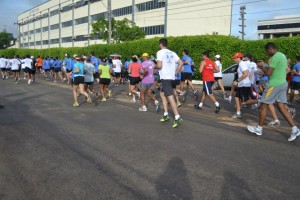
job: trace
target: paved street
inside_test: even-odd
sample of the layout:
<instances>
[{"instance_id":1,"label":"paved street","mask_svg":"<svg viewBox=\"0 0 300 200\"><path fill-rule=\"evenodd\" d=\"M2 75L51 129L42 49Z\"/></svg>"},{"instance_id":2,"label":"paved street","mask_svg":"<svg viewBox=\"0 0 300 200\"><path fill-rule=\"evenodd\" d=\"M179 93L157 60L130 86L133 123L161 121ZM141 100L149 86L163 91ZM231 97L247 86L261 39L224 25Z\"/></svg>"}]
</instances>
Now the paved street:
<instances>
[{"instance_id":1,"label":"paved street","mask_svg":"<svg viewBox=\"0 0 300 200\"><path fill-rule=\"evenodd\" d=\"M7 108L0 110L0 200L7 200L56 200L131 199L135 200L154 199L164 200L213 199L260 199L285 200L300 199L300 138L292 143L286 142L291 130L284 121L280 128L264 128L264 136L258 137L246 132L246 124L256 124L258 112L246 108L243 120L233 120L229 118L234 110L234 104L219 100L224 109L218 115L213 112L214 106L208 101L203 111L194 110L192 96L179 110L184 120L184 124L175 130L171 126L171 122L163 123L158 122L163 112L156 113L153 103L149 101L149 112L138 112L139 102L133 105L127 95L127 87L121 86L117 88L113 87L113 98L104 103L84 104L84 98L80 97L81 107L72 108L73 99L70 87L65 84L55 84L51 81L38 80L36 84L27 85L24 81L16 86L11 79L4 81L0 80L0 104L5 104ZM299 126L300 113L296 117ZM300 112L299 102L297 107Z\"/></svg>"}]
</instances>

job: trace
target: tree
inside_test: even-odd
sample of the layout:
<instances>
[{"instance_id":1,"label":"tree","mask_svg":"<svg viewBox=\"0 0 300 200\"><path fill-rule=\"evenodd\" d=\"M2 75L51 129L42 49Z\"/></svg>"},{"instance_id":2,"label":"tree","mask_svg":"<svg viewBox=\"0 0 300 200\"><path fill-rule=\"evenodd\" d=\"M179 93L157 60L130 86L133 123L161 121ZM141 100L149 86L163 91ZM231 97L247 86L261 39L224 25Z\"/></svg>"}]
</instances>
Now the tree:
<instances>
[{"instance_id":1,"label":"tree","mask_svg":"<svg viewBox=\"0 0 300 200\"><path fill-rule=\"evenodd\" d=\"M130 41L145 38L145 34L139 27L132 23L129 19L125 18L122 20L115 20L113 17L111 21L112 27L112 38L113 42L117 43ZM97 36L101 39L107 42L108 42L108 22L105 18L101 17L103 18L99 18L96 22L92 23L92 36Z\"/></svg>"},{"instance_id":2,"label":"tree","mask_svg":"<svg viewBox=\"0 0 300 200\"><path fill-rule=\"evenodd\" d=\"M11 41L15 41L15 38L14 38L12 33L7 33L5 29L1 32L0 33L0 49L4 49L8 47L9 45L10 47Z\"/></svg>"}]
</instances>

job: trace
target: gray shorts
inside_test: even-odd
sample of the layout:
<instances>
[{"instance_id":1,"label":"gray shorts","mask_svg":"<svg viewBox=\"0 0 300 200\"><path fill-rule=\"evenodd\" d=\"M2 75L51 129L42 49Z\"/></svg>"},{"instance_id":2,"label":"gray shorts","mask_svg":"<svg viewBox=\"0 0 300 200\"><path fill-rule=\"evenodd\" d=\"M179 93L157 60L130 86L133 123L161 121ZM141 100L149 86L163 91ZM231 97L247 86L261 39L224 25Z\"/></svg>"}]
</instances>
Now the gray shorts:
<instances>
[{"instance_id":1,"label":"gray shorts","mask_svg":"<svg viewBox=\"0 0 300 200\"><path fill-rule=\"evenodd\" d=\"M271 86L267 85L266 89L265 89L261 99L261 103L268 104L273 104L276 102L282 103L286 104L287 102L287 96L286 94L288 83L286 82L280 86Z\"/></svg>"},{"instance_id":2,"label":"gray shorts","mask_svg":"<svg viewBox=\"0 0 300 200\"><path fill-rule=\"evenodd\" d=\"M150 90L154 90L155 88L154 84L152 83L141 83L141 88L145 90L150 89Z\"/></svg>"}]
</instances>

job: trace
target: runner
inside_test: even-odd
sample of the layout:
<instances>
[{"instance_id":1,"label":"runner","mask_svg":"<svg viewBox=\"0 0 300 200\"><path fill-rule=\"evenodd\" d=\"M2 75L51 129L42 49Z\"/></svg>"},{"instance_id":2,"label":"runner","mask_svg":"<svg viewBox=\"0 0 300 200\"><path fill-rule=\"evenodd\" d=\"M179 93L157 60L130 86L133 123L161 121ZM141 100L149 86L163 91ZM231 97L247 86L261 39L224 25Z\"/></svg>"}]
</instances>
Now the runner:
<instances>
[{"instance_id":1,"label":"runner","mask_svg":"<svg viewBox=\"0 0 300 200\"><path fill-rule=\"evenodd\" d=\"M14 57L15 58L11 60L11 69L13 73L13 77L15 78L15 84L18 84L20 75L20 70L21 62L19 58L19 55L17 55Z\"/></svg>"},{"instance_id":2,"label":"runner","mask_svg":"<svg viewBox=\"0 0 300 200\"><path fill-rule=\"evenodd\" d=\"M143 59L142 66L143 75L142 73L141 95L141 101L142 107L139 108L139 111L147 111L147 109L145 100L145 96L146 90L148 95L154 102L156 107L156 112L158 112L160 107L159 103L156 99L152 92L155 89L154 84L154 69L155 65L154 62L150 61L149 58L149 54L147 53L143 53L142 58Z\"/></svg>"},{"instance_id":3,"label":"runner","mask_svg":"<svg viewBox=\"0 0 300 200\"><path fill-rule=\"evenodd\" d=\"M218 85L222 91L223 93L223 98L226 99L226 94L222 81L222 76L223 78L222 72L222 68L221 57L220 55L216 55L215 58L215 62L218 67L219 71L220 72L214 73L214 77L215 81L219 84ZM213 86L212 89L214 89Z\"/></svg>"},{"instance_id":4,"label":"runner","mask_svg":"<svg viewBox=\"0 0 300 200\"><path fill-rule=\"evenodd\" d=\"M276 103L280 111L289 124L292 128L290 138L288 138L288 141L294 141L300 134L300 132L293 120L290 113L286 109L285 105L287 102L286 90L288 85L286 79L286 73L287 59L285 55L277 51L275 44L270 42L265 45L265 50L270 58L269 68L267 70L263 65L262 69L265 74L269 76L269 82L267 87L262 96L261 101L260 111L259 118L259 122L257 126L247 126L247 128L250 132L260 136L262 133L263 125L266 117L268 104L272 104Z\"/></svg>"},{"instance_id":5,"label":"runner","mask_svg":"<svg viewBox=\"0 0 300 200\"><path fill-rule=\"evenodd\" d=\"M36 61L37 62L35 58L33 57L35 56L31 56L31 58L33 62L31 72L32 83L36 82L35 81L36 67L36 63L37 65Z\"/></svg>"},{"instance_id":6,"label":"runner","mask_svg":"<svg viewBox=\"0 0 300 200\"><path fill-rule=\"evenodd\" d=\"M130 63L128 71L131 75L130 80L130 91L132 94L133 98L131 102L134 103L136 103L136 94L140 99L140 92L136 91L135 88L137 87L141 92L141 89L139 85L139 83L141 80L140 76L140 72L142 68L142 65L138 62L138 58L135 54L132 58L133 63Z\"/></svg>"},{"instance_id":7,"label":"runner","mask_svg":"<svg viewBox=\"0 0 300 200\"><path fill-rule=\"evenodd\" d=\"M182 61L184 66L184 70L181 74L181 78L180 89L182 92L184 88L185 81L187 81L187 83L191 88L193 91L195 98L196 101L198 97L198 91L196 90L195 89L192 83L193 75L192 67L193 61L189 56L188 57L189 51L185 49L184 49L182 53L183 57L182 56ZM187 94L187 91L185 91L185 94Z\"/></svg>"},{"instance_id":8,"label":"runner","mask_svg":"<svg viewBox=\"0 0 300 200\"><path fill-rule=\"evenodd\" d=\"M90 53L90 61L91 59L90 63L94 65L94 69L95 73L93 74L94 82L95 80L98 84L99 83L99 79L100 79L98 71L98 67L100 63L100 61L96 56L95 58L95 53L96 52L92 51Z\"/></svg>"},{"instance_id":9,"label":"runner","mask_svg":"<svg viewBox=\"0 0 300 200\"><path fill-rule=\"evenodd\" d=\"M71 59L69 54L65 54L65 59L63 63L63 65L66 69L67 83L68 84L70 84L71 76L70 78L70 73L71 73L73 68L72 63L72 59Z\"/></svg>"},{"instance_id":10,"label":"runner","mask_svg":"<svg viewBox=\"0 0 300 200\"><path fill-rule=\"evenodd\" d=\"M183 64L181 60L176 53L173 52L168 49L167 48L168 42L166 38L163 38L159 40L159 45L160 49L162 49L157 52L157 64L155 68L159 69L159 72L162 84L160 96L161 95L164 110L164 114L162 118L160 120L161 122L165 122L169 120L170 118L168 112L168 106L167 97L169 101L172 109L175 116L175 119L173 124L172 127L175 128L182 124L183 120L180 116L178 112L178 111L174 97L173 89L172 85L175 80L176 76L182 68ZM176 62L178 62L178 67L176 70Z\"/></svg>"},{"instance_id":11,"label":"runner","mask_svg":"<svg viewBox=\"0 0 300 200\"><path fill-rule=\"evenodd\" d=\"M76 58L75 56L76 63L75 63L72 71L74 72L72 73L74 77L73 82L73 93L74 101L73 105L74 107L78 107L79 106L78 101L78 96L77 91L79 87L80 93L86 97L86 101L89 103L92 103L92 99L90 97L84 90L84 65L81 60L82 60L82 58L77 56Z\"/></svg>"},{"instance_id":12,"label":"runner","mask_svg":"<svg viewBox=\"0 0 300 200\"><path fill-rule=\"evenodd\" d=\"M62 82L63 80L62 73L61 71L63 62L61 60L60 61L58 57L56 57L53 63L54 71L54 83L57 83L58 75L60 78Z\"/></svg>"},{"instance_id":13,"label":"runner","mask_svg":"<svg viewBox=\"0 0 300 200\"><path fill-rule=\"evenodd\" d=\"M33 66L33 61L28 54L27 56L26 54L26 58L23 60L25 68L26 77L28 80L28 84L31 84L33 81L32 74L33 74L32 70Z\"/></svg>"},{"instance_id":14,"label":"runner","mask_svg":"<svg viewBox=\"0 0 300 200\"><path fill-rule=\"evenodd\" d=\"M42 69L43 69L45 78L49 77L46 75L50 73L50 61L48 57L44 57L46 58L44 59Z\"/></svg>"},{"instance_id":15,"label":"runner","mask_svg":"<svg viewBox=\"0 0 300 200\"><path fill-rule=\"evenodd\" d=\"M200 65L199 71L202 75L203 85L202 97L201 102L197 105L193 106L197 109L203 110L202 109L202 107L205 101L207 95L209 98L215 105L216 106L215 113L219 113L221 109L221 107L219 103L215 98L212 92L212 88L214 83L215 78L214 77L214 72L218 73L220 71L219 68L216 63L209 59L209 52L203 52L202 55L202 59L203 59Z\"/></svg>"},{"instance_id":16,"label":"runner","mask_svg":"<svg viewBox=\"0 0 300 200\"><path fill-rule=\"evenodd\" d=\"M112 70L110 66L107 64L107 60L106 58L102 58L101 61L102 62L99 66L98 71L99 69L100 79L100 90L102 97L102 102L106 102L107 100L105 94L105 92L108 92L108 98L111 98L112 94L111 90L108 89L109 84L110 86Z\"/></svg>"},{"instance_id":17,"label":"runner","mask_svg":"<svg viewBox=\"0 0 300 200\"><path fill-rule=\"evenodd\" d=\"M118 86L119 85L119 81L121 80L119 80L121 76L121 71L122 63L119 56L114 56L114 59L112 60L113 64L114 75L113 79L114 79L115 86Z\"/></svg>"},{"instance_id":18,"label":"runner","mask_svg":"<svg viewBox=\"0 0 300 200\"><path fill-rule=\"evenodd\" d=\"M238 79L235 80L233 84L237 86L237 90L235 96L236 109L236 113L231 117L235 119L237 118L240 119L242 118L241 111L241 104L249 100L249 96L251 87L251 82L249 78L249 70L247 65L243 60L242 62L243 54L241 53L235 53L232 57L234 60L238 65L237 71L238 73Z\"/></svg>"},{"instance_id":19,"label":"runner","mask_svg":"<svg viewBox=\"0 0 300 200\"><path fill-rule=\"evenodd\" d=\"M300 92L300 56L296 56L296 63L291 72L293 76L291 86L290 98L290 102L292 105L294 98L295 94L295 90L299 90L297 91Z\"/></svg>"},{"instance_id":20,"label":"runner","mask_svg":"<svg viewBox=\"0 0 300 200\"><path fill-rule=\"evenodd\" d=\"M185 102L186 95L185 97L184 92L179 89L180 88L181 76L181 71L179 72L178 73L176 77L176 79L173 85L171 86L173 86L173 90L177 106L178 109L181 105L182 105L179 98L179 95L182 96L182 102ZM177 65L176 70L178 67L178 63L175 64ZM176 87L179 86L179 88ZM183 68L182 69L183 71Z\"/></svg>"},{"instance_id":21,"label":"runner","mask_svg":"<svg viewBox=\"0 0 300 200\"><path fill-rule=\"evenodd\" d=\"M94 95L95 93L96 97L97 100L98 96L97 94L96 96L96 92L93 86L94 84L94 80L95 68L93 64L91 62L91 58L89 57L87 58L86 58L84 66L84 70L85 74L84 79L85 87L85 91L88 91L88 88ZM99 73L98 74L99 76Z\"/></svg>"},{"instance_id":22,"label":"runner","mask_svg":"<svg viewBox=\"0 0 300 200\"><path fill-rule=\"evenodd\" d=\"M0 66L2 75L2 79L5 80L6 78L6 67L7 61L4 57L3 54L0 58Z\"/></svg>"},{"instance_id":23,"label":"runner","mask_svg":"<svg viewBox=\"0 0 300 200\"><path fill-rule=\"evenodd\" d=\"M43 60L39 55L37 58L37 70L36 68L38 75L39 77L42 69L43 64Z\"/></svg>"}]
</instances>

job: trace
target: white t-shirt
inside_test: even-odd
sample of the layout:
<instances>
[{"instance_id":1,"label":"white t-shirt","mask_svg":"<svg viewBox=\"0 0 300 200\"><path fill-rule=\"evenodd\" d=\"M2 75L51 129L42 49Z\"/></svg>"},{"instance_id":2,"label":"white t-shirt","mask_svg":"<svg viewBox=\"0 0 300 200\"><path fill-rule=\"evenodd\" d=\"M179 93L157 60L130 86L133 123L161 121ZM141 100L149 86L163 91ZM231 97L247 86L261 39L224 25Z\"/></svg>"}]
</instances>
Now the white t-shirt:
<instances>
[{"instance_id":1,"label":"white t-shirt","mask_svg":"<svg viewBox=\"0 0 300 200\"><path fill-rule=\"evenodd\" d=\"M222 65L220 61L218 60L216 61L215 62L218 67L220 71L221 72L215 73L214 72L214 77L222 77Z\"/></svg>"},{"instance_id":2,"label":"white t-shirt","mask_svg":"<svg viewBox=\"0 0 300 200\"><path fill-rule=\"evenodd\" d=\"M26 58L21 62L24 62L25 68L27 67L31 69L32 69L32 61L33 63L32 59L28 58Z\"/></svg>"},{"instance_id":3,"label":"white t-shirt","mask_svg":"<svg viewBox=\"0 0 300 200\"><path fill-rule=\"evenodd\" d=\"M12 59L7 59L6 68L9 69L11 68L11 63Z\"/></svg>"},{"instance_id":4,"label":"white t-shirt","mask_svg":"<svg viewBox=\"0 0 300 200\"><path fill-rule=\"evenodd\" d=\"M112 60L113 64L115 67L114 69L113 67L114 71L114 72L119 73L121 73L121 68L122 62L120 60L116 59L117 60Z\"/></svg>"},{"instance_id":5,"label":"white t-shirt","mask_svg":"<svg viewBox=\"0 0 300 200\"><path fill-rule=\"evenodd\" d=\"M175 75L176 69L176 62L180 59L177 54L173 52L168 49L162 49L157 52L157 60L162 62L162 67L159 71L160 79L165 80L174 80L176 79Z\"/></svg>"},{"instance_id":6,"label":"white t-shirt","mask_svg":"<svg viewBox=\"0 0 300 200\"><path fill-rule=\"evenodd\" d=\"M84 82L94 82L94 78L93 75L95 71L94 65L90 63L85 63L84 66L85 68L84 69L86 72L84 78Z\"/></svg>"},{"instance_id":7,"label":"white t-shirt","mask_svg":"<svg viewBox=\"0 0 300 200\"><path fill-rule=\"evenodd\" d=\"M243 74L244 71L248 71L249 74L249 69L247 65L244 61L241 61L239 64L237 72L238 72L238 78L240 78ZM249 77L248 75L245 79L239 82L238 83L238 87L251 87L251 82L249 78Z\"/></svg>"},{"instance_id":8,"label":"white t-shirt","mask_svg":"<svg viewBox=\"0 0 300 200\"><path fill-rule=\"evenodd\" d=\"M256 82L255 79L255 75L254 74L257 69L257 67L256 63L248 61L246 61L249 71L249 78L250 78L250 74L252 74L253 75L251 80L250 80L252 85L253 84Z\"/></svg>"},{"instance_id":9,"label":"white t-shirt","mask_svg":"<svg viewBox=\"0 0 300 200\"><path fill-rule=\"evenodd\" d=\"M0 58L0 68L6 68L6 59L4 58Z\"/></svg>"},{"instance_id":10,"label":"white t-shirt","mask_svg":"<svg viewBox=\"0 0 300 200\"><path fill-rule=\"evenodd\" d=\"M25 59L22 59L21 62L21 69L25 69Z\"/></svg>"},{"instance_id":11,"label":"white t-shirt","mask_svg":"<svg viewBox=\"0 0 300 200\"><path fill-rule=\"evenodd\" d=\"M11 60L11 70L19 70L19 66L21 63L19 59L15 58Z\"/></svg>"}]
</instances>

